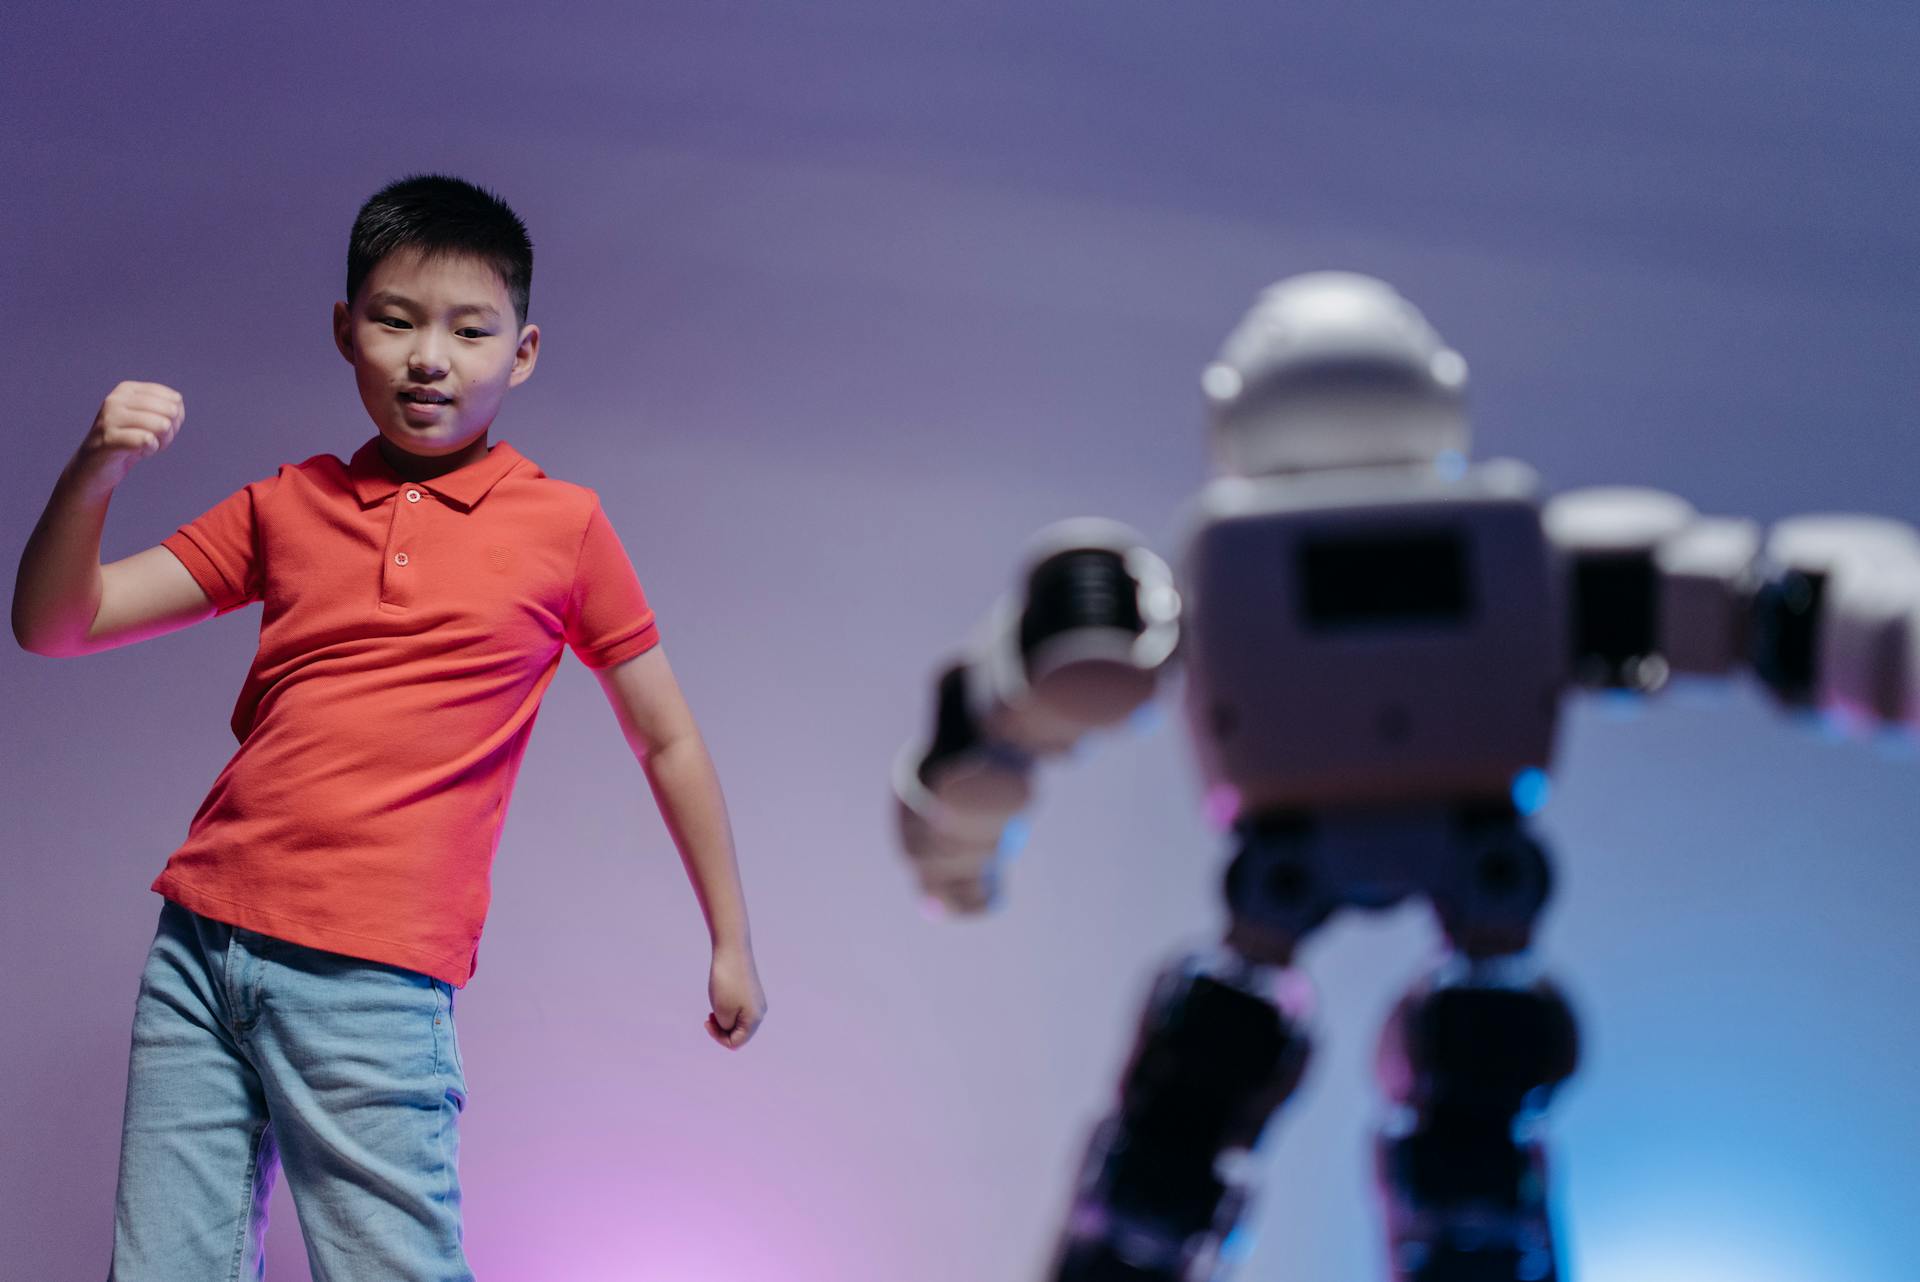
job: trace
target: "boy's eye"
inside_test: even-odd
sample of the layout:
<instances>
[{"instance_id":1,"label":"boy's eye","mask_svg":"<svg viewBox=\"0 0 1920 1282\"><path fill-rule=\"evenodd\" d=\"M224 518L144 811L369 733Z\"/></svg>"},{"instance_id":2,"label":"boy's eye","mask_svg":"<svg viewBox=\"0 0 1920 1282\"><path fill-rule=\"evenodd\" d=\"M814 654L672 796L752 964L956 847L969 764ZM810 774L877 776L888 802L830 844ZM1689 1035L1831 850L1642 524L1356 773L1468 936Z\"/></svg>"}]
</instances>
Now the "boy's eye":
<instances>
[{"instance_id":1,"label":"boy's eye","mask_svg":"<svg viewBox=\"0 0 1920 1282\"><path fill-rule=\"evenodd\" d=\"M402 329L410 328L407 322L396 317L387 316L375 318L377 323L395 328Z\"/></svg>"},{"instance_id":2,"label":"boy's eye","mask_svg":"<svg viewBox=\"0 0 1920 1282\"><path fill-rule=\"evenodd\" d=\"M474 339L486 337L490 335L490 331L471 327L467 327L457 331L458 335L464 338Z\"/></svg>"}]
</instances>

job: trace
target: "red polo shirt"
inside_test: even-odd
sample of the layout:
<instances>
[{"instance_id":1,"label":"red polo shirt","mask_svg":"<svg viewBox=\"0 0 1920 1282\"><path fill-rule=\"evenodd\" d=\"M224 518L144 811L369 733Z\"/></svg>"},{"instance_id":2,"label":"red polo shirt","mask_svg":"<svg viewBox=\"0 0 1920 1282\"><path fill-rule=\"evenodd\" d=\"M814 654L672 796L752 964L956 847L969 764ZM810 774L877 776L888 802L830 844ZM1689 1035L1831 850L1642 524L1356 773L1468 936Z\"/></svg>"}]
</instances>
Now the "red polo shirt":
<instances>
[{"instance_id":1,"label":"red polo shirt","mask_svg":"<svg viewBox=\"0 0 1920 1282\"><path fill-rule=\"evenodd\" d=\"M374 438L345 463L322 454L243 488L164 541L223 614L257 600L264 604L259 646L231 719L238 746L152 889L203 916L310 947L403 966L463 986L471 976L490 895L490 869L520 761L565 643L592 669L605 668L646 651L658 641L654 618L630 563L593 490L553 479L503 441L468 466L429 481L405 482L387 466Z\"/></svg>"}]
</instances>

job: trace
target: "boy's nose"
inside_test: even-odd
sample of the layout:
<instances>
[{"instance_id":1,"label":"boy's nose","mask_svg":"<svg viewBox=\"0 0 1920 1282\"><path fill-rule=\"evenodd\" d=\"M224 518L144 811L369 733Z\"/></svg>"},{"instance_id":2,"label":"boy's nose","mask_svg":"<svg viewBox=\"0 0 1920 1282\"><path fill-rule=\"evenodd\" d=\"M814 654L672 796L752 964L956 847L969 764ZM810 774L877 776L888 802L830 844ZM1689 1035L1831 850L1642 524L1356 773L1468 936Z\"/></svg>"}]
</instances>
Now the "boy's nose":
<instances>
[{"instance_id":1,"label":"boy's nose","mask_svg":"<svg viewBox=\"0 0 1920 1282\"><path fill-rule=\"evenodd\" d=\"M411 374L417 378L428 378L444 376L447 372L447 360L444 350L437 345L423 342L415 347L409 358L409 369Z\"/></svg>"}]
</instances>

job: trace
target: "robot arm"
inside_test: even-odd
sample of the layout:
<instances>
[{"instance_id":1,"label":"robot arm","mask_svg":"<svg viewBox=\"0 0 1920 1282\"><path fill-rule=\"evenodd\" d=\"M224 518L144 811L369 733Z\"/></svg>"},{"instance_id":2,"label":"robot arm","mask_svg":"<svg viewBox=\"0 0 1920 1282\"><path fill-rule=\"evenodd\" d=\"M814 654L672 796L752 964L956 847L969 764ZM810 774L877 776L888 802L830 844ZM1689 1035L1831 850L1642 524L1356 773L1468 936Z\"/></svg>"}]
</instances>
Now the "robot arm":
<instances>
[{"instance_id":1,"label":"robot arm","mask_svg":"<svg viewBox=\"0 0 1920 1282\"><path fill-rule=\"evenodd\" d=\"M1038 759L1067 752L1088 732L1122 722L1150 699L1178 641L1179 600L1168 567L1127 527L1104 520L1085 519L1059 523L1036 536L1025 557L1016 592L996 604L971 642L937 679L933 723L928 737L903 749L892 772L900 841L927 896L952 912L979 912L990 906L997 894L999 861L1012 848L1016 817L1031 800L1031 774Z\"/></svg>"},{"instance_id":2,"label":"robot arm","mask_svg":"<svg viewBox=\"0 0 1920 1282\"><path fill-rule=\"evenodd\" d=\"M1783 705L1825 711L1855 721L1920 725L1920 530L1885 518L1848 515L1799 516L1782 521L1765 534L1750 520L1699 517L1682 499L1654 490L1601 488L1568 492L1546 505L1546 530L1566 561L1570 594L1572 678L1580 685L1652 691L1673 674L1724 676L1748 667Z\"/></svg>"}]
</instances>

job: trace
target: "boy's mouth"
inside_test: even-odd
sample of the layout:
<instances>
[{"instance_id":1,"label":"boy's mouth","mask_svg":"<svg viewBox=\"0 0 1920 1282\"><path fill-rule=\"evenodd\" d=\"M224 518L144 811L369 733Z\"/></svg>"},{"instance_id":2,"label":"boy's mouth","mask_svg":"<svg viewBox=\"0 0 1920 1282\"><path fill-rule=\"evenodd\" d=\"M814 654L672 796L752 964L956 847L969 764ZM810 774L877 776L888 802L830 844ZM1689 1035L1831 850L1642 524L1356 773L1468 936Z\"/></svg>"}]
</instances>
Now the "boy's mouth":
<instances>
[{"instance_id":1,"label":"boy's mouth","mask_svg":"<svg viewBox=\"0 0 1920 1282\"><path fill-rule=\"evenodd\" d=\"M424 405L435 405L451 403L452 398L442 393L436 391L417 389L408 389L400 393L400 399L408 403Z\"/></svg>"}]
</instances>

